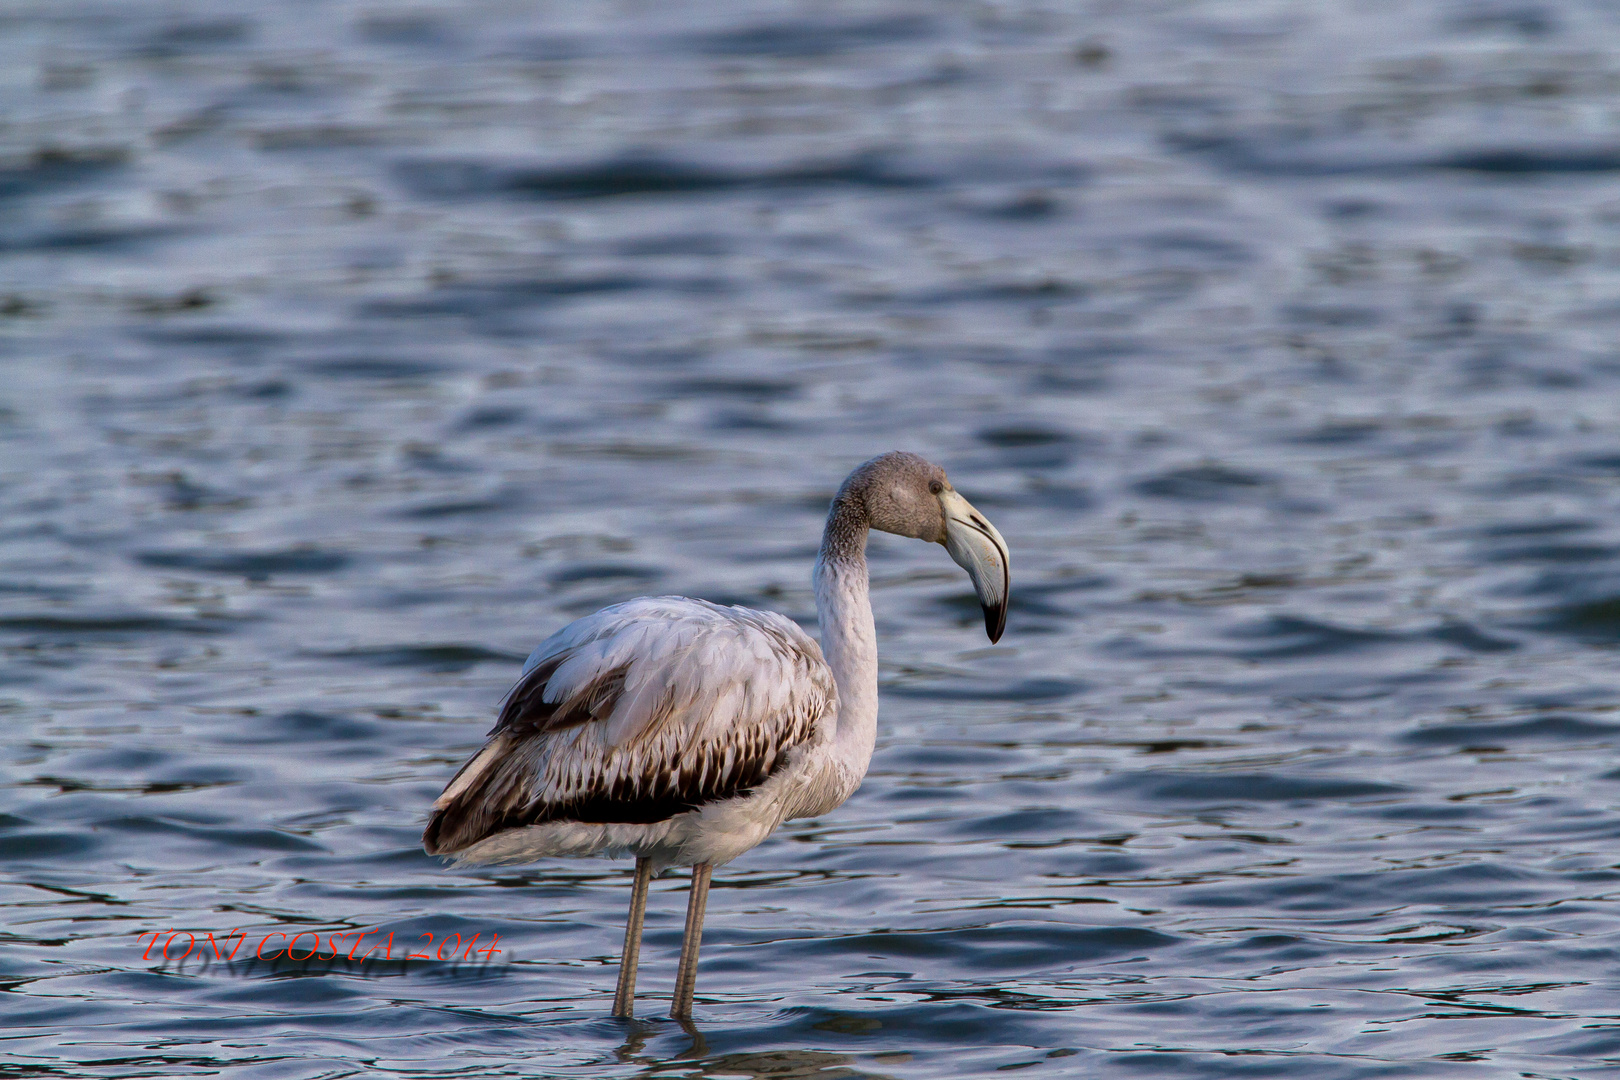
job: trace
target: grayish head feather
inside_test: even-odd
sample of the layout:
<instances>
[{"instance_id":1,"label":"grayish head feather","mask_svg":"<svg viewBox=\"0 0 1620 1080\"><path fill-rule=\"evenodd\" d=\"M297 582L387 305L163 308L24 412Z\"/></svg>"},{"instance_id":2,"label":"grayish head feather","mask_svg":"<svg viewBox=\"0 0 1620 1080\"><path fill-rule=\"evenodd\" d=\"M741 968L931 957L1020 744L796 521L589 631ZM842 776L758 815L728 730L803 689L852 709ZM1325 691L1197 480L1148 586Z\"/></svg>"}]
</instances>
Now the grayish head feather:
<instances>
[{"instance_id":1,"label":"grayish head feather","mask_svg":"<svg viewBox=\"0 0 1620 1080\"><path fill-rule=\"evenodd\" d=\"M943 468L916 454L897 450L864 462L849 475L833 500L823 547L824 558L840 560L852 559L863 553L866 531L872 529L933 542L943 542L945 535L945 516L936 492L951 487Z\"/></svg>"}]
</instances>

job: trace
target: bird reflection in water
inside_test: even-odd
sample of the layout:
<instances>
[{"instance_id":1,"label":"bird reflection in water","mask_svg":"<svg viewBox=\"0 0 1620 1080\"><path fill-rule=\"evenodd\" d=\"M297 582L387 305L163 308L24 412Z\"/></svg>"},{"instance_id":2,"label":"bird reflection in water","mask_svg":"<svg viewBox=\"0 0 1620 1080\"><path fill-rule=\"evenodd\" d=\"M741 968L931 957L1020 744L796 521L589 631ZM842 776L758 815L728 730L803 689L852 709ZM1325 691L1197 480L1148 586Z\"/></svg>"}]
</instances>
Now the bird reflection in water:
<instances>
[{"instance_id":1,"label":"bird reflection in water","mask_svg":"<svg viewBox=\"0 0 1620 1080\"><path fill-rule=\"evenodd\" d=\"M680 1024L693 1041L688 1048L669 1059L656 1059L644 1053L648 1035L657 1031L638 1024L617 1051L618 1062L645 1066L641 1076L669 1076L672 1065L685 1078L746 1078L750 1080L892 1080L889 1074L866 1071L856 1067L856 1059L852 1055L818 1050L796 1049L709 1054L707 1041L700 1030L688 1020Z\"/></svg>"}]
</instances>

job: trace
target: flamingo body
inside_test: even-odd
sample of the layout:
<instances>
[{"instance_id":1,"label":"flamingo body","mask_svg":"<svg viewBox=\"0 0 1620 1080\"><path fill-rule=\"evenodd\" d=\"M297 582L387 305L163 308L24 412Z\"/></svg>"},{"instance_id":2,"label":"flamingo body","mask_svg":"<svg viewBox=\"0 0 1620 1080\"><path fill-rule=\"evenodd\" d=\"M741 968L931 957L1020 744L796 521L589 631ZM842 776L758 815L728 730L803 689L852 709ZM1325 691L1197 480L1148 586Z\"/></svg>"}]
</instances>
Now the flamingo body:
<instances>
[{"instance_id":1,"label":"flamingo body","mask_svg":"<svg viewBox=\"0 0 1620 1080\"><path fill-rule=\"evenodd\" d=\"M525 862L549 856L632 854L651 859L654 868L726 863L758 844L786 818L825 813L848 796L829 760L838 709L837 685L817 643L789 619L774 613L670 596L630 600L581 618L551 635L530 656L483 749L468 762L440 795L424 839L429 851L473 863Z\"/></svg>"},{"instance_id":2,"label":"flamingo body","mask_svg":"<svg viewBox=\"0 0 1620 1080\"><path fill-rule=\"evenodd\" d=\"M975 583L992 643L1003 633L1010 580L1006 546L1000 535L949 483L943 470L915 454L891 453L867 462L851 473L832 502L813 576L822 644L782 615L679 597L642 598L611 606L572 622L546 639L529 658L482 749L463 765L434 804L422 841L427 852L471 863L523 862L558 855L633 854L637 861L614 1016L631 1017L646 893L652 874L668 866L692 866L694 875L671 1015L689 1019L710 872L764 841L785 819L824 814L842 804L863 780L876 742L877 652L864 547L871 528L942 544Z\"/></svg>"}]
</instances>

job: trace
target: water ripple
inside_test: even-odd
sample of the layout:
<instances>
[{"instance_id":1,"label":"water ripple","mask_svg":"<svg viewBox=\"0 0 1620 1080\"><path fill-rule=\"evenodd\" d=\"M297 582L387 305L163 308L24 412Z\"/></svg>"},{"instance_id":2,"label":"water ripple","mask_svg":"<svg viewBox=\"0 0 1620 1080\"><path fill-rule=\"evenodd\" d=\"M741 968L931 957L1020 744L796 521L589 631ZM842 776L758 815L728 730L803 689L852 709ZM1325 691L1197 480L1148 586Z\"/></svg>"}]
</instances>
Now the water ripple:
<instances>
[{"instance_id":1,"label":"water ripple","mask_svg":"<svg viewBox=\"0 0 1620 1080\"><path fill-rule=\"evenodd\" d=\"M267 4L65 4L6 13L0 191L0 715L6 724L0 974L9 1074L101 1078L188 1075L982 1077L1005 1071L1058 1076L1595 1077L1620 1073L1613 1004L1620 541L1615 532L1616 141L1608 133L1619 27L1603 5L1384 5L1374 18L1328 5L921 6L568 8ZM662 1020L683 925L684 876L653 883L636 1023L607 1020L629 877L623 861L446 870L417 846L424 810L482 734L533 644L575 615L648 591L770 606L815 627L808 573L830 496L852 463L896 446L934 456L1011 541L1015 574L1007 637L987 648L976 598L937 547L873 537L883 716L872 771L849 804L781 833L716 875L693 1029ZM410 955L475 939L487 958Z\"/></svg>"}]
</instances>

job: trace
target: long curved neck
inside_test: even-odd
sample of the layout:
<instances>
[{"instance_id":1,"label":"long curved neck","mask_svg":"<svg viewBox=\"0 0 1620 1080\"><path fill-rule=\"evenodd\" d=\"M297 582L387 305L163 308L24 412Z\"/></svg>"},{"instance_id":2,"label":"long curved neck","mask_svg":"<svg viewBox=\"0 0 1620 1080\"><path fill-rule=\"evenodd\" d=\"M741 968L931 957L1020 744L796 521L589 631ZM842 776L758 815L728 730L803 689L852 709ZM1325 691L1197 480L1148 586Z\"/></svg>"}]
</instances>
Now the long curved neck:
<instances>
[{"instance_id":1,"label":"long curved neck","mask_svg":"<svg viewBox=\"0 0 1620 1080\"><path fill-rule=\"evenodd\" d=\"M865 510L852 499L841 498L835 501L826 526L813 578L824 655L838 686L839 706L833 756L844 769L853 770L850 791L864 776L875 742L878 706L876 634L869 596L869 581L865 553L869 524Z\"/></svg>"}]
</instances>

